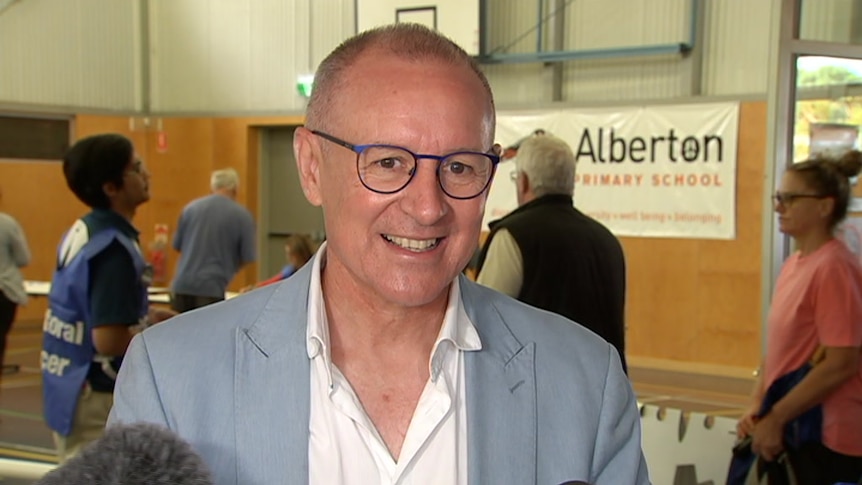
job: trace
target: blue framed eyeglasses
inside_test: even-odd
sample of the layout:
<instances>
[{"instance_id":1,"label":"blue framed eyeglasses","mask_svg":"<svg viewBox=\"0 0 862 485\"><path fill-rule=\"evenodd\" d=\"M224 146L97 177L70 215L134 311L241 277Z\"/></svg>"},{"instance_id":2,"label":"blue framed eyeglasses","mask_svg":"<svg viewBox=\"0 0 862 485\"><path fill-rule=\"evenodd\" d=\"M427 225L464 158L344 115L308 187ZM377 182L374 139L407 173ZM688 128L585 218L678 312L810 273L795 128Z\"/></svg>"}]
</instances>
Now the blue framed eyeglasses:
<instances>
[{"instance_id":1,"label":"blue framed eyeglasses","mask_svg":"<svg viewBox=\"0 0 862 485\"><path fill-rule=\"evenodd\" d=\"M437 161L437 177L439 186L446 195L455 199L471 199L480 195L488 186L493 176L500 158L497 154L467 151L456 152L441 156L426 154L417 154L403 147L381 144L354 145L322 131L310 130L313 134L352 151L356 154L357 173L363 186L376 193L387 194L395 193L405 188L415 175L419 159L431 159Z\"/></svg>"}]
</instances>

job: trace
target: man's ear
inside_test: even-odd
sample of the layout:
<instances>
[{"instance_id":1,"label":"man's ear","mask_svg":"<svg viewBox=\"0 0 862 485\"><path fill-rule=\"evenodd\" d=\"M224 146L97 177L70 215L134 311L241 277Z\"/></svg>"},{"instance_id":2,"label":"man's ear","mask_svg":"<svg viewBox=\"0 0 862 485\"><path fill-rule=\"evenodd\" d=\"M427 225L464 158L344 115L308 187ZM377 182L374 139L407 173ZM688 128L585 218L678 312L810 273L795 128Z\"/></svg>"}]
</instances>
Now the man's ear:
<instances>
[{"instance_id":1,"label":"man's ear","mask_svg":"<svg viewBox=\"0 0 862 485\"><path fill-rule=\"evenodd\" d=\"M316 136L309 130L304 127L299 127L295 129L293 143L294 153L301 185L304 193L308 201L315 206L320 206L322 203L320 177L319 168L322 156L321 149Z\"/></svg>"},{"instance_id":2,"label":"man's ear","mask_svg":"<svg viewBox=\"0 0 862 485\"><path fill-rule=\"evenodd\" d=\"M530 183L528 175L522 171L518 174L520 175L517 179L517 186L518 192L523 194L527 193L530 189Z\"/></svg>"},{"instance_id":3,"label":"man's ear","mask_svg":"<svg viewBox=\"0 0 862 485\"><path fill-rule=\"evenodd\" d=\"M102 190L109 200L110 199L114 198L120 190L121 188L117 186L117 184L113 182L109 181L110 182L105 182L102 186Z\"/></svg>"}]
</instances>

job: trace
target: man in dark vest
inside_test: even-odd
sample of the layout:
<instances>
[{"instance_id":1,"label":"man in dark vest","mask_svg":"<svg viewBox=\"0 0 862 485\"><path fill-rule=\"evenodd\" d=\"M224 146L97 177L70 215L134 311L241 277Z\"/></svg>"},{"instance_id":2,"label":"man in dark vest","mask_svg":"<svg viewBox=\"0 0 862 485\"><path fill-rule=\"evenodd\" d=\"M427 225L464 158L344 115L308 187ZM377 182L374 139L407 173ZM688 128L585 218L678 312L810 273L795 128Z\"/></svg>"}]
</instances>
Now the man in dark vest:
<instances>
[{"instance_id":1,"label":"man in dark vest","mask_svg":"<svg viewBox=\"0 0 862 485\"><path fill-rule=\"evenodd\" d=\"M581 324L604 338L617 349L625 370L624 341L624 315L626 280L625 260L621 245L614 235L600 223L579 211L573 204L573 198L576 160L570 147L561 139L545 134L537 134L520 143L515 161L517 168L515 183L519 207L503 218L490 223L491 232L480 253L478 267L478 282L536 307L560 314Z\"/></svg>"}]
</instances>

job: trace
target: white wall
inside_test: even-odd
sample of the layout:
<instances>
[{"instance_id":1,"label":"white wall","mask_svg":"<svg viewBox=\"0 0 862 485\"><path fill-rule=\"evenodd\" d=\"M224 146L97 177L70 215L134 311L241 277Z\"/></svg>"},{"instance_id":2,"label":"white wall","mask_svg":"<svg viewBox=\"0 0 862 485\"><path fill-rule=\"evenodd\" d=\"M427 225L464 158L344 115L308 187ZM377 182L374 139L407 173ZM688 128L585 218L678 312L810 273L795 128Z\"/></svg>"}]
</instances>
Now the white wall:
<instances>
[{"instance_id":1,"label":"white wall","mask_svg":"<svg viewBox=\"0 0 862 485\"><path fill-rule=\"evenodd\" d=\"M721 2L713 1L704 2L706 18L703 35L703 53L704 59L702 93L708 95L724 95L765 94L767 90L768 71L773 34L770 29L775 0L730 0Z\"/></svg>"},{"instance_id":2,"label":"white wall","mask_svg":"<svg viewBox=\"0 0 862 485\"><path fill-rule=\"evenodd\" d=\"M306 102L298 93L295 86L298 75L311 73L323 57L342 40L353 33L353 0L235 0L225 1L197 0L154 0L150 4L152 110L159 112L264 112L303 111Z\"/></svg>"},{"instance_id":3,"label":"white wall","mask_svg":"<svg viewBox=\"0 0 862 485\"><path fill-rule=\"evenodd\" d=\"M295 113L304 110L305 101L296 91L296 76L312 72L323 57L355 30L354 0L19 0L0 13L0 105L38 105L85 109L140 110L148 97L152 111L159 113ZM764 95L767 91L772 5L776 0L699 1L705 16L694 54L569 61L562 65L561 101L597 105L710 96ZM565 23L564 51L684 42L689 40L691 0L558 0ZM538 47L539 0L496 0L488 2L486 46L499 52L534 53ZM483 65L501 107L518 107L550 103L553 99L553 68L539 63ZM808 2L803 27L803 33L847 37L851 0L825 2ZM140 27L148 24L149 58L142 60ZM542 25L546 43L553 19ZM141 20L142 10L150 14Z\"/></svg>"},{"instance_id":4,"label":"white wall","mask_svg":"<svg viewBox=\"0 0 862 485\"><path fill-rule=\"evenodd\" d=\"M852 22L859 17L853 15L855 8L862 8L862 4L857 0L802 0L800 27L800 38L808 40L814 40L849 43L855 27L857 36L862 26L852 26Z\"/></svg>"},{"instance_id":5,"label":"white wall","mask_svg":"<svg viewBox=\"0 0 862 485\"><path fill-rule=\"evenodd\" d=\"M602 49L690 42L691 0L580 0L573 3L566 14L568 49ZM691 95L691 76L694 65L691 59L680 55L664 55L660 56L616 58L607 60L579 61L568 64L565 69L564 100L578 102L588 100L592 102L676 98Z\"/></svg>"},{"instance_id":6,"label":"white wall","mask_svg":"<svg viewBox=\"0 0 862 485\"><path fill-rule=\"evenodd\" d=\"M140 59L140 27L138 2L126 0L17 0L0 13L0 104L20 104L59 107L81 107L116 110L137 110L141 108Z\"/></svg>"},{"instance_id":7,"label":"white wall","mask_svg":"<svg viewBox=\"0 0 862 485\"><path fill-rule=\"evenodd\" d=\"M635 56L596 60L577 60L564 63L563 86L563 102L596 104L681 98L695 96L762 95L766 94L770 41L769 26L773 0L743 0L699 1L704 21L695 43L696 55L665 55L645 57ZM685 42L690 42L691 0L579 0L568 5L565 10L566 36L564 50L605 49ZM514 65L492 65L486 70L500 104L518 106L551 101L549 68L540 64ZM507 44L534 28L538 6L535 0L518 3L515 9L510 0L491 10L491 48ZM528 52L536 48L536 35L527 35L519 42L511 45L509 52Z\"/></svg>"}]
</instances>

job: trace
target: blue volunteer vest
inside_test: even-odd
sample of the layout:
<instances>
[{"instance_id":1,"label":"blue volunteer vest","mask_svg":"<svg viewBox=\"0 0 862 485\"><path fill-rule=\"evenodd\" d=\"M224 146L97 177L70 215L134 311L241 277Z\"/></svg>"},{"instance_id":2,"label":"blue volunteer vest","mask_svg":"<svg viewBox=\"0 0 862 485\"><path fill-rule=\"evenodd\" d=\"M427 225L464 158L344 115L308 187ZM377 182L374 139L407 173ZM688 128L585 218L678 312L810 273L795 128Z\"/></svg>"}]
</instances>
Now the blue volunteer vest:
<instances>
[{"instance_id":1,"label":"blue volunteer vest","mask_svg":"<svg viewBox=\"0 0 862 485\"><path fill-rule=\"evenodd\" d=\"M92 329L86 322L91 322L89 308L89 261L116 240L131 254L137 277L142 281L147 264L134 242L117 230L108 228L89 238L76 254L63 255L63 242L60 248L57 267L53 277L49 298L49 307L43 325L43 344L41 356L44 413L47 424L51 429L64 436L70 435L79 396L87 378L91 363L97 357L92 341ZM141 284L141 318L145 318L148 310L147 285Z\"/></svg>"}]
</instances>

